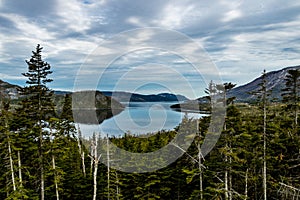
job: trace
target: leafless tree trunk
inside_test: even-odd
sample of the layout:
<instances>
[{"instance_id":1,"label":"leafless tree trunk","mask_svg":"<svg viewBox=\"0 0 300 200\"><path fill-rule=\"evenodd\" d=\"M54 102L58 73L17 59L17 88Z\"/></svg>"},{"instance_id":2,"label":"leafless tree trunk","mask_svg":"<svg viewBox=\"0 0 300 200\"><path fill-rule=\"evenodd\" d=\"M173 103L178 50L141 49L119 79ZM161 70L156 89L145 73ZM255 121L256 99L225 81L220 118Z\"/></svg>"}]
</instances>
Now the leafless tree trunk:
<instances>
[{"instance_id":1,"label":"leafless tree trunk","mask_svg":"<svg viewBox=\"0 0 300 200\"><path fill-rule=\"evenodd\" d=\"M37 124L39 128L40 126L39 144L39 153L40 171L40 190L41 200L44 200L45 188L44 168L44 164L43 149L42 151L43 145L43 135L41 123L42 108L41 99L41 92L39 92L38 99L38 111L37 116L38 114L38 119ZM41 84L40 73L39 69L38 71L38 88L40 88Z\"/></svg>"},{"instance_id":2,"label":"leafless tree trunk","mask_svg":"<svg viewBox=\"0 0 300 200\"><path fill-rule=\"evenodd\" d=\"M107 134L107 179L108 195L108 200L110 197L110 162L109 147L109 139Z\"/></svg>"},{"instance_id":3,"label":"leafless tree trunk","mask_svg":"<svg viewBox=\"0 0 300 200\"><path fill-rule=\"evenodd\" d=\"M225 199L228 200L229 196L228 191L228 171L226 168L225 173L225 179L224 177L225 181L224 179L225 185ZM227 162L227 157L226 155L225 162Z\"/></svg>"},{"instance_id":4,"label":"leafless tree trunk","mask_svg":"<svg viewBox=\"0 0 300 200\"><path fill-rule=\"evenodd\" d=\"M13 191L16 191L16 187L15 180L14 172L13 161L12 157L11 144L9 140L9 135L8 138L8 150L9 154L10 168L12 179Z\"/></svg>"},{"instance_id":5,"label":"leafless tree trunk","mask_svg":"<svg viewBox=\"0 0 300 200\"><path fill-rule=\"evenodd\" d=\"M298 121L298 108L295 108L294 114L295 116L295 127L297 127Z\"/></svg>"},{"instance_id":6,"label":"leafless tree trunk","mask_svg":"<svg viewBox=\"0 0 300 200\"><path fill-rule=\"evenodd\" d=\"M266 158L266 102L267 98L266 83L266 72L264 69L263 76L262 92L263 108L263 186L264 196L264 200L267 200L267 175Z\"/></svg>"},{"instance_id":7,"label":"leafless tree trunk","mask_svg":"<svg viewBox=\"0 0 300 200\"><path fill-rule=\"evenodd\" d=\"M267 184L266 176L267 172L265 171L267 171L266 162L266 115L265 106L264 109L264 131L263 136L264 134L263 138L264 142L263 147L263 182L264 196L264 200L267 200L267 187L266 182Z\"/></svg>"},{"instance_id":8,"label":"leafless tree trunk","mask_svg":"<svg viewBox=\"0 0 300 200\"><path fill-rule=\"evenodd\" d=\"M94 191L93 196L93 200L96 200L97 192L97 173L98 167L98 163L95 159L94 166L93 181L93 185Z\"/></svg>"},{"instance_id":9,"label":"leafless tree trunk","mask_svg":"<svg viewBox=\"0 0 300 200\"><path fill-rule=\"evenodd\" d=\"M224 184L225 194L225 200L228 200L229 199L228 180L228 169L226 165L226 167L224 177L224 182L225 186ZM225 162L227 166L228 161L228 157L227 153L228 149L228 145L226 141L225 149L226 147L225 152ZM224 131L226 131L226 121L224 124ZM226 101L226 96L225 98L225 103Z\"/></svg>"},{"instance_id":10,"label":"leafless tree trunk","mask_svg":"<svg viewBox=\"0 0 300 200\"><path fill-rule=\"evenodd\" d=\"M93 158L91 158L90 169L91 176L93 173L93 168L94 162Z\"/></svg>"},{"instance_id":11,"label":"leafless tree trunk","mask_svg":"<svg viewBox=\"0 0 300 200\"><path fill-rule=\"evenodd\" d=\"M199 177L199 182L200 198L202 200L203 198L203 177L202 164L202 160L203 156L201 151L201 147L199 143L197 146L198 148L198 161Z\"/></svg>"},{"instance_id":12,"label":"leafless tree trunk","mask_svg":"<svg viewBox=\"0 0 300 200\"><path fill-rule=\"evenodd\" d=\"M54 179L55 187L56 195L56 199L59 200L59 195L58 186L58 182L57 178L56 169L55 158L53 154L52 157L52 165L54 172Z\"/></svg>"},{"instance_id":13,"label":"leafless tree trunk","mask_svg":"<svg viewBox=\"0 0 300 200\"><path fill-rule=\"evenodd\" d=\"M232 159L231 155L232 153L231 142L229 142L229 149L230 153L229 160L229 173L228 171L229 175L229 200L232 200L232 190L233 192L232 183L232 176L231 171L232 173L232 166L231 168L232 164Z\"/></svg>"},{"instance_id":14,"label":"leafless tree trunk","mask_svg":"<svg viewBox=\"0 0 300 200\"><path fill-rule=\"evenodd\" d=\"M21 187L23 183L22 182L22 173L21 164L21 160L20 151L17 152L18 158L18 165L19 177L19 181Z\"/></svg>"},{"instance_id":15,"label":"leafless tree trunk","mask_svg":"<svg viewBox=\"0 0 300 200\"><path fill-rule=\"evenodd\" d=\"M205 170L205 166L202 163L202 158L204 162L205 161L201 151L201 147L200 143L197 144L198 152L197 159L196 159L175 143L172 143L172 145L173 145L179 149L183 152L193 160L193 162L198 163L199 177L199 185L200 199L203 199L203 167ZM178 198L179 200L179 196L178 194ZM178 193L179 195L179 192Z\"/></svg>"},{"instance_id":16,"label":"leafless tree trunk","mask_svg":"<svg viewBox=\"0 0 300 200\"><path fill-rule=\"evenodd\" d=\"M54 180L56 195L56 199L59 200L59 195L58 180L56 169L55 158L53 150L55 149L51 148L52 154L52 165L54 176ZM50 133L51 143L53 147L53 140L55 139L52 133L53 133L52 130L51 126L50 129Z\"/></svg>"},{"instance_id":17,"label":"leafless tree trunk","mask_svg":"<svg viewBox=\"0 0 300 200\"><path fill-rule=\"evenodd\" d=\"M230 167L226 166L225 172L224 177L224 181L225 187L224 185L225 193L225 198L226 200L230 199L231 200L232 198L232 186L231 181L232 183L231 177L231 164L232 160L230 155L229 157L229 165ZM231 90L236 85L229 82L230 83L225 83L222 85L217 86L217 87L220 92L223 92L223 102L225 107L227 107L227 92ZM229 140L225 137L226 142L225 147L225 162L227 166L228 162L228 153L232 151L231 146L231 144L226 140ZM226 131L226 121L225 119L224 126L224 131ZM227 137L230 135L226 135Z\"/></svg>"},{"instance_id":18,"label":"leafless tree trunk","mask_svg":"<svg viewBox=\"0 0 300 200\"><path fill-rule=\"evenodd\" d=\"M82 164L82 168L84 177L86 177L86 173L85 160L85 153L86 152L82 151L81 156Z\"/></svg>"},{"instance_id":19,"label":"leafless tree trunk","mask_svg":"<svg viewBox=\"0 0 300 200\"><path fill-rule=\"evenodd\" d=\"M247 200L248 196L248 168L247 168L245 176L245 200Z\"/></svg>"},{"instance_id":20,"label":"leafless tree trunk","mask_svg":"<svg viewBox=\"0 0 300 200\"><path fill-rule=\"evenodd\" d=\"M78 137L77 142L78 140L78 145L79 153L81 158L82 164L82 169L84 177L86 177L85 160L85 154L83 150L82 149L81 143L82 137L81 131L78 125Z\"/></svg>"},{"instance_id":21,"label":"leafless tree trunk","mask_svg":"<svg viewBox=\"0 0 300 200\"><path fill-rule=\"evenodd\" d=\"M97 178L98 164L100 160L101 156L100 154L98 157L98 150L97 152L98 144L98 140L99 134L94 133L93 136L91 143L91 154L90 156L92 161L94 165L93 178L93 200L96 200L97 196Z\"/></svg>"},{"instance_id":22,"label":"leafless tree trunk","mask_svg":"<svg viewBox=\"0 0 300 200\"><path fill-rule=\"evenodd\" d=\"M13 189L13 191L16 191L16 186L14 172L13 160L12 156L11 143L9 135L8 127L8 123L6 117L5 119L5 126L6 130L5 131L7 138L8 149L9 163L12 181Z\"/></svg>"},{"instance_id":23,"label":"leafless tree trunk","mask_svg":"<svg viewBox=\"0 0 300 200\"><path fill-rule=\"evenodd\" d=\"M41 191L41 200L44 200L44 195L45 191L44 187L45 189L44 184L45 180L44 179L44 169L43 160L43 156L41 152L40 155L40 164L41 162L40 171L40 175L41 183L40 187Z\"/></svg>"}]
</instances>

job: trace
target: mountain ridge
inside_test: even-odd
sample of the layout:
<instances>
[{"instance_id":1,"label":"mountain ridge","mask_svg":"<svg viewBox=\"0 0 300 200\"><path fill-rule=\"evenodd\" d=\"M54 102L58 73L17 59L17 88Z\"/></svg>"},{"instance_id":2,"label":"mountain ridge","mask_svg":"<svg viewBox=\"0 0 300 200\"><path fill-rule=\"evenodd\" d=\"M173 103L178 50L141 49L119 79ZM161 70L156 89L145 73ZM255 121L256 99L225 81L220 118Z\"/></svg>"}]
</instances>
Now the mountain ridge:
<instances>
[{"instance_id":1,"label":"mountain ridge","mask_svg":"<svg viewBox=\"0 0 300 200\"><path fill-rule=\"evenodd\" d=\"M188 100L188 98L182 95L167 93L151 94L147 95L135 93L118 91L113 92L111 91L102 91L103 94L107 96L109 96L121 102L150 102L169 101L184 101Z\"/></svg>"},{"instance_id":2,"label":"mountain ridge","mask_svg":"<svg viewBox=\"0 0 300 200\"><path fill-rule=\"evenodd\" d=\"M19 90L21 87L17 85L11 84L0 79L0 94L1 98L7 98L9 97L11 99L18 99L20 97L20 93Z\"/></svg>"},{"instance_id":3,"label":"mountain ridge","mask_svg":"<svg viewBox=\"0 0 300 200\"><path fill-rule=\"evenodd\" d=\"M271 91L269 98L269 99L277 101L281 101L281 91L285 86L285 78L288 72L288 70L295 69L300 69L300 65L296 65L298 66L293 66L282 68L283 69L267 72L266 73L266 77L267 83L266 87L267 91ZM234 88L228 92L228 96L231 97L233 96L236 97L236 101L245 102L253 101L257 98L254 94L250 94L251 92L258 91L260 86L259 85L262 81L262 75L243 85Z\"/></svg>"},{"instance_id":4,"label":"mountain ridge","mask_svg":"<svg viewBox=\"0 0 300 200\"><path fill-rule=\"evenodd\" d=\"M143 94L127 92L119 91L114 92L112 91L102 91L96 90L98 91L105 95L105 96L112 97L116 100L122 102L130 100L130 101L135 102L148 102L169 101L184 101L188 100L188 98L182 95L178 94L165 93L153 94ZM12 99L18 99L21 95L19 91L20 87L22 86L15 85L4 81L0 79L0 93L6 98L10 97ZM75 92L69 91L57 90L53 90L54 94L59 96L63 96L67 94L71 94Z\"/></svg>"},{"instance_id":5,"label":"mountain ridge","mask_svg":"<svg viewBox=\"0 0 300 200\"><path fill-rule=\"evenodd\" d=\"M170 101L188 101L189 99L182 95L167 93L151 94L147 95L135 93L118 91L114 92L110 91L99 91L106 96L111 97L120 102L128 101L137 102L147 102ZM281 91L285 86L285 77L290 69L300 69L300 65L286 67L275 71L266 72L267 86L267 91L272 91L269 98L276 101L281 101ZM238 86L234 88L228 92L228 97L236 97L236 102L251 102L255 100L256 96L250 92L259 91L259 85L262 80L262 75L245 84ZM11 84L0 79L0 90L1 98L9 97L12 99L17 99L21 96L18 90L21 87L17 85ZM72 93L71 91L66 91L54 90L54 93L59 96ZM201 97L197 100L199 101L204 98Z\"/></svg>"}]
</instances>

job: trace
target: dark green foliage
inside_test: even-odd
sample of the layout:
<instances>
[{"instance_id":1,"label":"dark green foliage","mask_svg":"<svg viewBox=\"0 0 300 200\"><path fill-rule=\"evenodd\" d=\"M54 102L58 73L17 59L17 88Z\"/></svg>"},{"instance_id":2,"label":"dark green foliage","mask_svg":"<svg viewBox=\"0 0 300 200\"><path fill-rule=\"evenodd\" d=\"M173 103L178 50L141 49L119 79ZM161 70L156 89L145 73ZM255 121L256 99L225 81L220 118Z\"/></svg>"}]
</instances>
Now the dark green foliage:
<instances>
[{"instance_id":1,"label":"dark green foliage","mask_svg":"<svg viewBox=\"0 0 300 200\"><path fill-rule=\"evenodd\" d=\"M299 95L300 77L300 71L296 69L288 70L288 74L287 74L285 79L286 81L285 87L286 88L282 89L283 102L294 103L299 101Z\"/></svg>"},{"instance_id":2,"label":"dark green foliage","mask_svg":"<svg viewBox=\"0 0 300 200\"><path fill-rule=\"evenodd\" d=\"M61 115L60 116L61 119L67 120L71 122L73 121L72 103L72 101L71 94L66 94L65 97L63 106Z\"/></svg>"},{"instance_id":3,"label":"dark green foliage","mask_svg":"<svg viewBox=\"0 0 300 200\"><path fill-rule=\"evenodd\" d=\"M288 70L288 74L287 74L285 79L286 81L285 88L282 89L283 102L285 102L287 106L287 110L292 111L294 115L294 128L297 128L298 120L298 111L299 107L298 102L299 102L300 82L300 71L297 69Z\"/></svg>"},{"instance_id":4,"label":"dark green foliage","mask_svg":"<svg viewBox=\"0 0 300 200\"><path fill-rule=\"evenodd\" d=\"M26 113L26 117L34 121L40 120L44 120L48 118L52 115L54 115L54 107L52 99L53 92L49 90L46 84L53 81L47 77L53 72L50 70L51 66L47 62L43 61L41 56L42 48L40 45L37 45L36 50L32 52L32 56L29 60L25 60L28 66L28 72L21 74L29 79L25 82L29 85L21 89L21 94L27 97L22 101L22 111Z\"/></svg>"},{"instance_id":5,"label":"dark green foliage","mask_svg":"<svg viewBox=\"0 0 300 200\"><path fill-rule=\"evenodd\" d=\"M254 106L248 107L228 106L227 115L227 125L226 134L222 135L214 149L204 158L203 181L203 193L204 199L211 199L224 198L224 171L227 166L222 155L225 151L224 145L230 141L232 151L226 151L232 159L231 168L233 195L233 199L244 199L245 193L246 173L248 186L248 199L260 199L263 193L261 185L262 181L262 136L261 115L258 107ZM197 158L197 142L203 140L210 121L209 117L204 117L199 122L200 136L183 156L169 166L151 173L137 174L126 173L110 169L110 198L115 199L169 199L199 199L199 180L197 164L190 156ZM280 198L280 181L299 189L300 185L299 179L300 169L299 149L300 139L298 135L290 134L293 128L290 124L293 120L290 115L285 115L280 105L275 104L270 106L268 113L269 122L267 127L268 139L267 153L268 181L268 198ZM60 199L92 199L92 178L90 170L90 159L86 156L87 176L83 177L81 162L76 140L64 131L66 127L61 127L61 120L53 118L50 120L52 128L60 131L55 133L54 141L45 140L44 144L48 151L44 158L47 162L51 164L51 156L55 154L56 164L56 173L59 177ZM14 139L14 145L20 149L22 157L24 186L30 199L38 198L35 173L39 163L33 160L38 156L35 141L24 135L19 137L18 133ZM121 138L111 138L112 142L121 148L133 152L148 152L156 150L174 138L176 131L164 131L146 138L140 138L127 134ZM107 167L99 163L98 176L98 188L97 193L98 199L107 199ZM53 171L50 164L45 165L46 172L46 199L55 199L55 190L53 184ZM9 173L5 164L5 157L1 156L0 170L6 175L0 177L0 196L6 199L6 190ZM1 149L5 150L4 138L1 138ZM16 161L16 150L14 150L14 160ZM15 161L15 168L18 168Z\"/></svg>"},{"instance_id":6,"label":"dark green foliage","mask_svg":"<svg viewBox=\"0 0 300 200\"><path fill-rule=\"evenodd\" d=\"M88 140L83 139L78 143L82 145L82 153L79 152L77 135L79 131L74 127L71 107L71 96L66 94L60 115L55 114L51 91L46 84L52 81L48 77L51 73L49 64L41 60L41 48L39 44L28 62L28 72L23 75L28 78L27 86L22 92L24 97L18 108L14 109L10 108L7 100L2 102L0 113L0 199L40 199L40 171L43 166L45 183L45 199L56 199L56 192L55 183L57 183L60 199L70 199L75 200L92 199L93 193L93 165L91 161ZM207 90L207 94L214 95L219 94L222 101L227 100L226 127L213 150L204 158L200 158L201 164L199 169L199 148L208 132L210 116L203 117L199 121L199 130L191 129L191 123L196 122L185 117L180 125L181 130L190 131L196 134L194 141L186 152L172 164L156 171L149 173L125 173L111 168L109 172L110 180L108 189L108 170L106 165L99 163L97 178L97 199L118 199L200 199L201 193L204 199L225 199L224 182L225 177L224 171L229 169L232 186L232 199L262 199L263 193L262 184L263 180L262 171L264 158L263 151L263 117L261 104L249 105L241 105L228 102L226 94L234 85L230 83L218 86L211 82ZM267 193L268 199L293 199L287 193L284 184L300 190L300 135L295 120L295 115L291 115L286 109L286 105L278 103L265 104L267 123L265 127L267 143L266 153L267 173ZM136 153L142 153L153 152L164 146L175 138L179 127L172 131L161 131L155 134L150 134L145 137L138 137L129 133L119 138L114 137L108 138L117 146L125 150ZM294 91L298 91L298 71L289 71L284 97L287 104L297 105L299 100ZM83 167L81 157L83 151L85 156L86 175L83 172ZM13 190L11 165L17 189ZM200 191L200 178L202 178L203 192ZM288 96L295 100L288 101ZM177 139L184 141L184 136ZM22 183L19 175L21 169ZM224 155L229 159L226 163ZM9 154L9 145L12 151ZM261 89L266 92L266 87ZM55 168L52 166L55 160Z\"/></svg>"}]
</instances>

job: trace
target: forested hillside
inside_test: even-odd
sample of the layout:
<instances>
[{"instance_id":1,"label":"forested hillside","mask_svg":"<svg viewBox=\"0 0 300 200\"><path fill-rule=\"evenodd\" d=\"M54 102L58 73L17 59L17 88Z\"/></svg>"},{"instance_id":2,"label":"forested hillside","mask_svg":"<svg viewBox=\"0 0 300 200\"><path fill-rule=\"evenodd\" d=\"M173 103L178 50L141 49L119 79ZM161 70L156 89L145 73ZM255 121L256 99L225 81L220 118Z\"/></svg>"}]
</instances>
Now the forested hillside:
<instances>
[{"instance_id":1,"label":"forested hillside","mask_svg":"<svg viewBox=\"0 0 300 200\"><path fill-rule=\"evenodd\" d=\"M297 68L289 70L284 78L285 84L281 91L282 102L272 102L269 98L268 80L265 72L254 93L258 103L249 105L235 103L233 98L226 96L235 86L232 82L217 86L211 82L206 92L211 96L216 95L222 98L217 102L209 102L213 106L219 102L226 103L227 113L222 133L216 145L208 155L203 157L201 151L201 145L209 132L210 116L204 117L197 121L200 130L195 130L195 138L191 146L177 161L162 169L147 173L126 173L108 167L101 163L101 159L109 157L106 155L99 155L98 150L105 141L109 140L119 147L130 152L143 153L156 151L170 142L176 135L180 127L187 127L196 120L184 118L179 126L171 131L161 131L155 134L150 134L146 137L138 137L125 132L123 137L100 138L96 132L92 138L83 138L83 134L74 123L72 108L72 95L65 94L61 111L57 112L53 97L53 91L47 86L52 80L47 77L52 72L49 64L41 59L42 48L38 45L30 59L26 61L29 69L23 74L27 79L27 86L20 91L26 98L22 99L17 107L10 107L10 98L1 98L0 143L0 199L70 199L74 200L91 199L184 199L256 199L292 199L300 196L300 134L298 114L299 105L300 73ZM141 161L141 165L146 165L147 161Z\"/></svg>"},{"instance_id":2,"label":"forested hillside","mask_svg":"<svg viewBox=\"0 0 300 200\"><path fill-rule=\"evenodd\" d=\"M150 102L169 101L184 101L188 100L185 96L181 95L177 95L168 93L164 93L148 95L144 95L140 94L125 92L114 92L104 91L103 93L104 95L112 97L117 100L121 102L129 102L127 101L134 102Z\"/></svg>"}]
</instances>

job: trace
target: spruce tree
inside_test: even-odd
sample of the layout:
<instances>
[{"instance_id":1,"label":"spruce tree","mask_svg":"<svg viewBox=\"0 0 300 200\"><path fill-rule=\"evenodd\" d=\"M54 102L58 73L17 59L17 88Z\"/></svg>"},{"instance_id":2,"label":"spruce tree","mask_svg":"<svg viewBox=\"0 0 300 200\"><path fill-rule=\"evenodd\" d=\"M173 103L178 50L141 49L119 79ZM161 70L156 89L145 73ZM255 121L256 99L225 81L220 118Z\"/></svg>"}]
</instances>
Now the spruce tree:
<instances>
[{"instance_id":1,"label":"spruce tree","mask_svg":"<svg viewBox=\"0 0 300 200\"><path fill-rule=\"evenodd\" d=\"M294 124L295 128L297 126L298 116L298 106L300 87L300 71L297 69L290 69L292 70L288 70L288 73L285 78L285 87L282 91L283 102L287 103L288 109L293 110L294 114Z\"/></svg>"},{"instance_id":2,"label":"spruce tree","mask_svg":"<svg viewBox=\"0 0 300 200\"><path fill-rule=\"evenodd\" d=\"M47 62L43 61L41 53L43 48L38 44L35 51L32 51L32 55L30 59L25 61L28 66L28 70L26 73L22 73L22 75L29 79L26 82L27 86L21 89L21 94L25 97L21 103L21 108L17 109L18 116L24 123L19 126L19 130L25 130L22 137L26 137L28 143L30 139L32 144L32 145L36 147L31 150L37 150L38 162L39 175L40 195L40 199L43 200L45 199L45 171L44 162L45 164L44 156L45 152L44 141L47 133L45 129L47 125L46 121L51 117L55 115L54 106L52 99L53 93L47 86L47 84L53 81L47 77L52 73L51 67ZM29 165L32 163L28 163Z\"/></svg>"},{"instance_id":3,"label":"spruce tree","mask_svg":"<svg viewBox=\"0 0 300 200\"><path fill-rule=\"evenodd\" d=\"M66 94L64 100L64 102L61 115L60 116L61 119L64 120L68 120L69 122L73 122L72 104L72 99L71 94Z\"/></svg>"}]
</instances>

